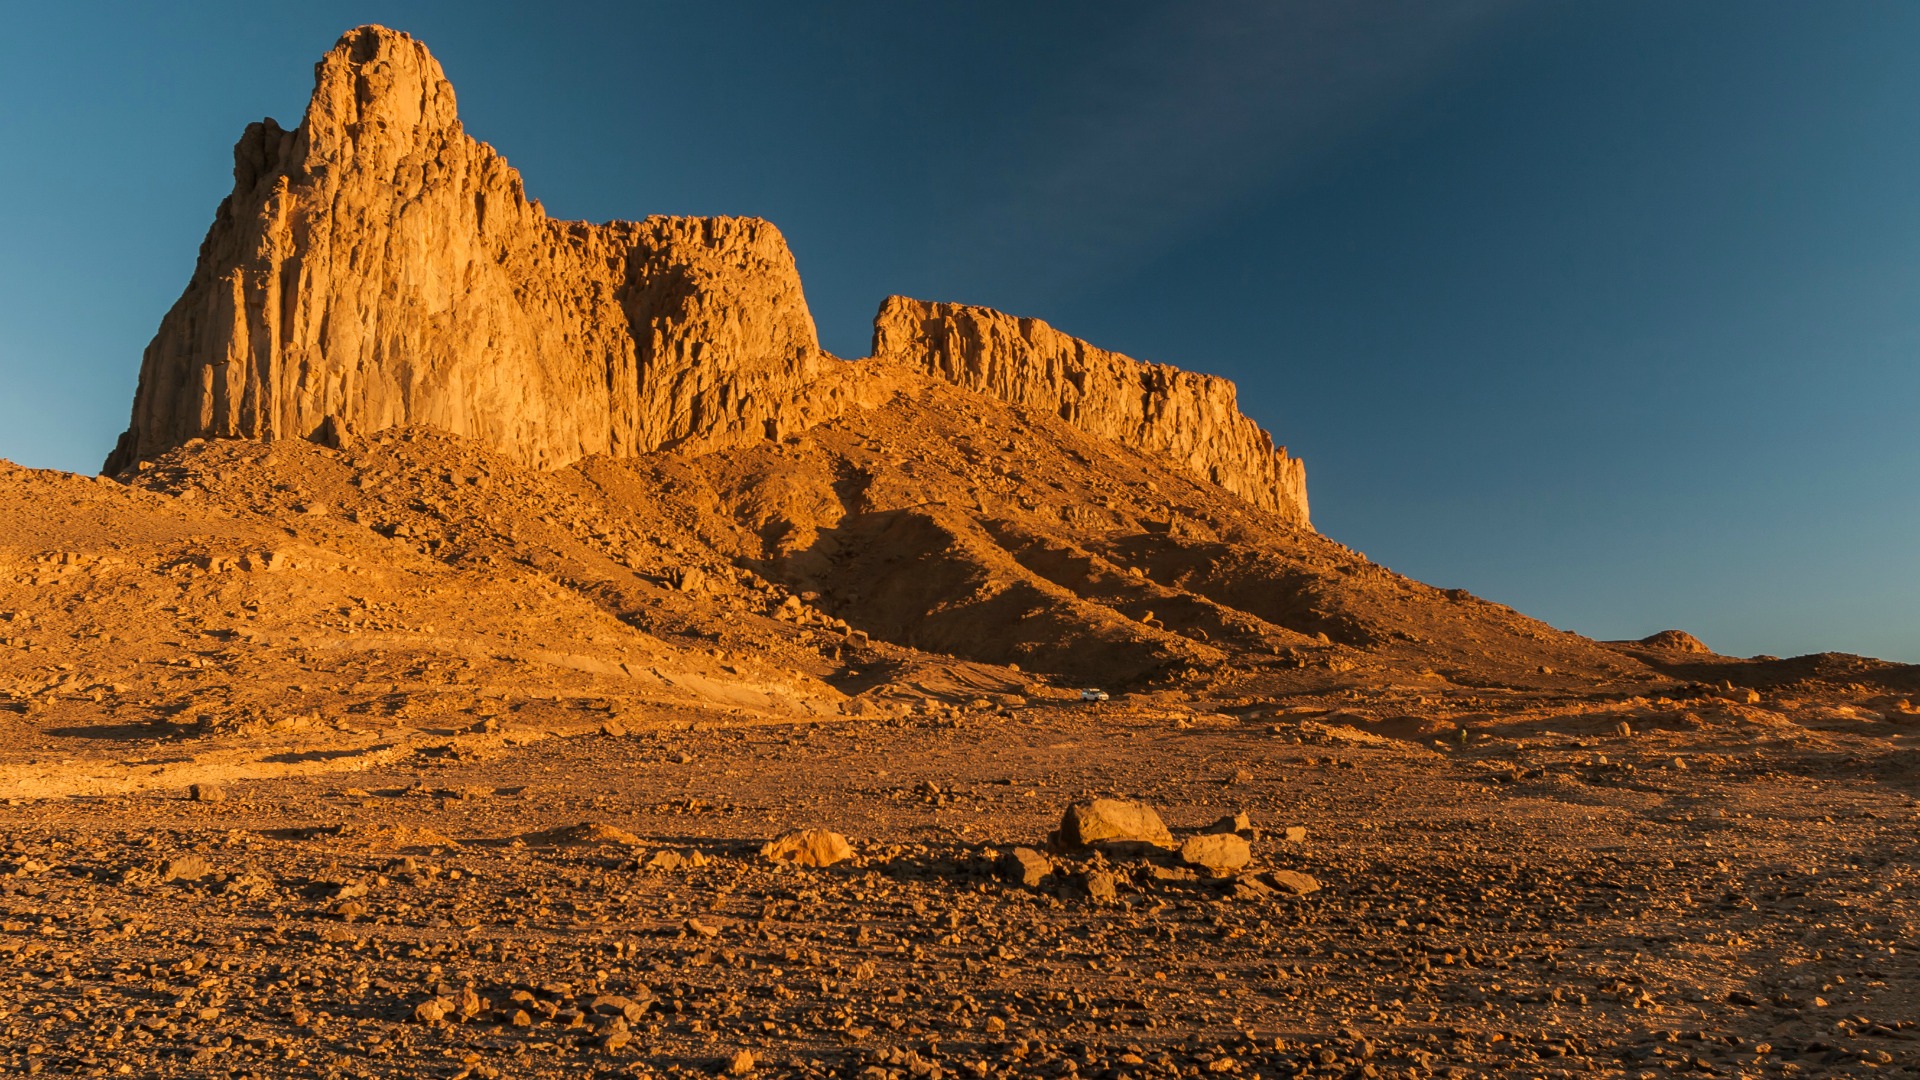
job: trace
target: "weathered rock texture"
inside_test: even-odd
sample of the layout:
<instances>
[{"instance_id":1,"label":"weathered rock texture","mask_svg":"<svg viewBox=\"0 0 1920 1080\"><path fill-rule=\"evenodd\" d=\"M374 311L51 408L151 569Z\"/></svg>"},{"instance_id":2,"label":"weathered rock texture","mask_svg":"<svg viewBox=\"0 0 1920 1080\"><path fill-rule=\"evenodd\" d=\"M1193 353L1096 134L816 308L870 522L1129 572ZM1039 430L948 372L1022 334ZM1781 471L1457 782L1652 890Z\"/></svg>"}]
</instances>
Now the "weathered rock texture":
<instances>
[{"instance_id":1,"label":"weathered rock texture","mask_svg":"<svg viewBox=\"0 0 1920 1080\"><path fill-rule=\"evenodd\" d=\"M1235 386L1227 380L1140 361L1096 347L1058 331L1039 320L1009 316L987 308L926 302L895 296L884 301L875 323L874 356L912 365L973 390L989 393L1015 405L1054 413L1083 430L1137 449L1169 456L1188 469L1256 505L1304 525L1309 521L1304 466L1238 409Z\"/></svg>"},{"instance_id":2,"label":"weathered rock texture","mask_svg":"<svg viewBox=\"0 0 1920 1080\"><path fill-rule=\"evenodd\" d=\"M190 282L146 350L129 427L105 466L114 473L197 438L310 439L327 442L399 425L428 425L477 440L530 466L555 469L596 453L624 457L659 449L710 450L802 429L855 405L872 406L927 374L1025 406L1055 412L1089 433L1161 455L1285 519L1308 522L1303 469L1237 409L1231 383L1105 352L1032 321L967 307L889 298L875 325L876 360L850 364L822 354L789 249L775 227L759 219L658 217L598 225L550 220L500 154L463 132L451 87L424 46L406 35L370 25L350 32L316 65L316 89L300 126L289 132L270 119L250 126L235 149L234 190L221 204Z\"/></svg>"},{"instance_id":3,"label":"weathered rock texture","mask_svg":"<svg viewBox=\"0 0 1920 1080\"><path fill-rule=\"evenodd\" d=\"M235 150L234 184L204 242L194 276L145 353L130 425L107 465L111 472L197 437L332 438L341 432L420 422L480 440L532 466L555 467L596 452L622 456L673 445L718 445L798 422L822 357L790 252L772 224L752 219L659 217L597 225L550 220L500 154L462 131L451 86L423 45L398 32L365 26L347 34L317 65L315 92L300 127L286 132L271 120L250 126Z\"/></svg>"}]
</instances>

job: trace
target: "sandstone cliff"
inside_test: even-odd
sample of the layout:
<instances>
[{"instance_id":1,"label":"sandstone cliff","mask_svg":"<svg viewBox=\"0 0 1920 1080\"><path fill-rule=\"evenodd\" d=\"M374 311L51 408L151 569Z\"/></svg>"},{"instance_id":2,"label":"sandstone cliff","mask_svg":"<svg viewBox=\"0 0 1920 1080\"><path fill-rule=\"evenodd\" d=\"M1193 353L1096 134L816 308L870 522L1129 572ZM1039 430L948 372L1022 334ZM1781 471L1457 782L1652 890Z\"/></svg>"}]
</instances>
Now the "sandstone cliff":
<instances>
[{"instance_id":1,"label":"sandstone cliff","mask_svg":"<svg viewBox=\"0 0 1920 1080\"><path fill-rule=\"evenodd\" d=\"M106 467L113 472L196 437L333 438L341 432L419 422L478 439L530 465L554 468L595 452L624 456L660 447L716 445L800 423L807 385L823 361L791 255L775 227L751 218L660 218L597 225L549 220L502 157L462 131L451 86L423 45L398 32L367 26L348 33L317 65L315 92L301 125L287 132L270 120L250 126L235 150L234 184L205 240L193 278L145 353L131 423Z\"/></svg>"},{"instance_id":2,"label":"sandstone cliff","mask_svg":"<svg viewBox=\"0 0 1920 1080\"><path fill-rule=\"evenodd\" d=\"M1309 517L1303 464L1275 446L1270 436L1238 410L1234 385L1227 380L1143 362L1099 348L1055 330L1039 320L1013 317L987 308L924 302L894 295L884 302L875 321L874 356L911 365L967 388L1025 407L1056 414L1083 430L1137 449L1168 456L1190 471L1283 518L1307 526Z\"/></svg>"},{"instance_id":3,"label":"sandstone cliff","mask_svg":"<svg viewBox=\"0 0 1920 1080\"><path fill-rule=\"evenodd\" d=\"M797 431L856 406L872 407L926 374L1062 417L1089 433L1161 455L1286 520L1308 522L1303 470L1237 409L1231 383L1105 352L1032 321L975 308L888 299L875 326L876 362L847 363L822 354L790 251L774 226L756 219L653 217L598 225L549 219L501 155L463 132L451 87L426 47L404 34L369 25L350 32L316 65L315 91L300 125L289 132L270 120L251 125L235 148L234 189L220 206L189 284L146 350L129 426L105 467L114 473L197 438L312 439L326 442L400 425L428 425L476 440L528 466L557 469L594 453L626 458L658 449L711 450Z\"/></svg>"}]
</instances>

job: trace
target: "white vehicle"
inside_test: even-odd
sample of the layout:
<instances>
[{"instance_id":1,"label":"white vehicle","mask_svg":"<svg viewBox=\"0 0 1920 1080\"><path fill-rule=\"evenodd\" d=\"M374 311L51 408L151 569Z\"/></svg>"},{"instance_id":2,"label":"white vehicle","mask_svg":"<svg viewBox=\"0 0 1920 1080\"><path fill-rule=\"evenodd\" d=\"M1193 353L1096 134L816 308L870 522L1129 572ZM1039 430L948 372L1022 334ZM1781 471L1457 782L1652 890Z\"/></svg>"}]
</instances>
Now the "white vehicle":
<instances>
[{"instance_id":1,"label":"white vehicle","mask_svg":"<svg viewBox=\"0 0 1920 1080\"><path fill-rule=\"evenodd\" d=\"M1089 688L1080 690L1080 700L1087 701L1103 702L1109 700L1109 695L1106 691L1095 688Z\"/></svg>"}]
</instances>

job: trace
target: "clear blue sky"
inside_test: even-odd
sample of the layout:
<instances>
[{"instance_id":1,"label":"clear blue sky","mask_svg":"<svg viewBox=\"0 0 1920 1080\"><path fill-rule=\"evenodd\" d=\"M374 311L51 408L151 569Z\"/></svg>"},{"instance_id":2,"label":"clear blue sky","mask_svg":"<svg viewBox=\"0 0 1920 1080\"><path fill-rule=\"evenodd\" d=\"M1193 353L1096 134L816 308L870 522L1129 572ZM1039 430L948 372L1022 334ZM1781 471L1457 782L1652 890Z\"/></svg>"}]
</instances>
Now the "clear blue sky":
<instances>
[{"instance_id":1,"label":"clear blue sky","mask_svg":"<svg viewBox=\"0 0 1920 1080\"><path fill-rule=\"evenodd\" d=\"M251 119L298 120L316 59L350 25L378 21L422 36L450 72L469 131L501 148L553 214L592 219L681 212L765 215L791 239L826 346L861 356L877 301L888 292L996 305L1140 357L1234 377L1248 411L1307 461L1316 524L1386 565L1441 586L1461 586L1593 637L1624 637L1679 626L1734 654L1845 650L1920 662L1920 3L1127 3L548 4L256 3L11 5L0 61L0 456L30 465L93 471L124 424L142 346L187 279L202 234L230 181L230 146Z\"/></svg>"}]
</instances>

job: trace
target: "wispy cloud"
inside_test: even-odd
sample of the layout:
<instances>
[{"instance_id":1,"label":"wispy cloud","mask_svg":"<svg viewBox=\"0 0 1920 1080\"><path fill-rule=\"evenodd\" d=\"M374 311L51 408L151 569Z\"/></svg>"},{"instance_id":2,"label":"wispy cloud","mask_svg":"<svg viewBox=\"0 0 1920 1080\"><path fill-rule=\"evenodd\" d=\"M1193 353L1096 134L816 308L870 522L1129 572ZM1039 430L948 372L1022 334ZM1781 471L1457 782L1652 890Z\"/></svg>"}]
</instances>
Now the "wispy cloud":
<instances>
[{"instance_id":1,"label":"wispy cloud","mask_svg":"<svg viewBox=\"0 0 1920 1080\"><path fill-rule=\"evenodd\" d=\"M1516 5L1510 0L1315 2L1308 0L1237 0L1169 6L1107 35L1105 47L1075 58L1074 66L1048 83L1054 98L1036 104L1032 122L973 183L975 208L937 240L955 278L996 281L999 291L1042 297L1074 292L1161 252L1181 235L1323 159L1426 86L1507 21Z\"/></svg>"}]
</instances>

